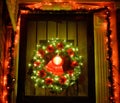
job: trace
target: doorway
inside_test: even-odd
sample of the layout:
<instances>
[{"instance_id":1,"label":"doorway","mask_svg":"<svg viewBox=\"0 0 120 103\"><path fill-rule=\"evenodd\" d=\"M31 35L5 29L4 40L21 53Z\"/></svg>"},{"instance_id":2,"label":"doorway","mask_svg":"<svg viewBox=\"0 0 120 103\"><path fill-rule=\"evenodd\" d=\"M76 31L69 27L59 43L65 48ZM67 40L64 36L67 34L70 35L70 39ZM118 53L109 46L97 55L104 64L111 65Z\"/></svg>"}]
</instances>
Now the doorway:
<instances>
[{"instance_id":1,"label":"doorway","mask_svg":"<svg viewBox=\"0 0 120 103\"><path fill-rule=\"evenodd\" d=\"M39 11L32 13L25 15L26 14L21 15L21 21L20 38L20 42L19 61L18 82L18 88L17 103L46 103L50 102L55 103L79 103L77 102L86 103L95 103L95 84L94 63L94 43L93 22L93 14L91 13L83 13L76 11ZM76 85L72 86L62 93L60 94L56 94L52 93L47 89L36 88L35 89L34 84L31 80L29 75L28 74L28 65L27 65L32 57L33 49L34 51L37 44L42 42L42 43L52 38L59 38L63 40L66 40L73 43L73 45L78 47L79 51L79 54L83 56L84 62L82 73L81 73L79 81L77 81Z\"/></svg>"}]
</instances>

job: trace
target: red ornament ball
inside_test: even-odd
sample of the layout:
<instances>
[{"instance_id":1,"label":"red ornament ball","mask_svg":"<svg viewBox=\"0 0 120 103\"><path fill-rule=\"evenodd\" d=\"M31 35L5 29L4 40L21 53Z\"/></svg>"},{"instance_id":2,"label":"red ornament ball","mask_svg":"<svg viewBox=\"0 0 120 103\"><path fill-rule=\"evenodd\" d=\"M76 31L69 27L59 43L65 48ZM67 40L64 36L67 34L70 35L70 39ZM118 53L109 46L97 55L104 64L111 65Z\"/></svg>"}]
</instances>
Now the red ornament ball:
<instances>
[{"instance_id":1,"label":"red ornament ball","mask_svg":"<svg viewBox=\"0 0 120 103\"><path fill-rule=\"evenodd\" d=\"M70 76L73 76L71 75L75 72L73 70L69 70L67 71Z\"/></svg>"},{"instance_id":2,"label":"red ornament ball","mask_svg":"<svg viewBox=\"0 0 120 103\"><path fill-rule=\"evenodd\" d=\"M38 50L38 55L42 56L42 58L45 54L45 51L41 49Z\"/></svg>"},{"instance_id":3,"label":"red ornament ball","mask_svg":"<svg viewBox=\"0 0 120 103\"><path fill-rule=\"evenodd\" d=\"M73 67L78 66L78 62L76 61L72 61L71 66Z\"/></svg>"},{"instance_id":4,"label":"red ornament ball","mask_svg":"<svg viewBox=\"0 0 120 103\"><path fill-rule=\"evenodd\" d=\"M46 78L45 81L46 84L49 85L53 83L53 80L50 78Z\"/></svg>"},{"instance_id":5,"label":"red ornament ball","mask_svg":"<svg viewBox=\"0 0 120 103\"><path fill-rule=\"evenodd\" d=\"M40 65L40 61L35 61L34 63L34 67L36 67Z\"/></svg>"},{"instance_id":6,"label":"red ornament ball","mask_svg":"<svg viewBox=\"0 0 120 103\"><path fill-rule=\"evenodd\" d=\"M64 45L62 43L58 43L57 46L58 49L63 49Z\"/></svg>"},{"instance_id":7,"label":"red ornament ball","mask_svg":"<svg viewBox=\"0 0 120 103\"><path fill-rule=\"evenodd\" d=\"M40 70L39 72L38 70L38 76L42 77L43 78L47 75L45 71L44 70Z\"/></svg>"},{"instance_id":8,"label":"red ornament ball","mask_svg":"<svg viewBox=\"0 0 120 103\"><path fill-rule=\"evenodd\" d=\"M70 56L74 56L74 52L70 47L67 51L68 55Z\"/></svg>"},{"instance_id":9,"label":"red ornament ball","mask_svg":"<svg viewBox=\"0 0 120 103\"><path fill-rule=\"evenodd\" d=\"M49 52L54 52L54 48L53 45L48 45L47 50Z\"/></svg>"},{"instance_id":10,"label":"red ornament ball","mask_svg":"<svg viewBox=\"0 0 120 103\"><path fill-rule=\"evenodd\" d=\"M67 79L63 76L61 76L59 80L60 84L65 84L65 83Z\"/></svg>"}]
</instances>

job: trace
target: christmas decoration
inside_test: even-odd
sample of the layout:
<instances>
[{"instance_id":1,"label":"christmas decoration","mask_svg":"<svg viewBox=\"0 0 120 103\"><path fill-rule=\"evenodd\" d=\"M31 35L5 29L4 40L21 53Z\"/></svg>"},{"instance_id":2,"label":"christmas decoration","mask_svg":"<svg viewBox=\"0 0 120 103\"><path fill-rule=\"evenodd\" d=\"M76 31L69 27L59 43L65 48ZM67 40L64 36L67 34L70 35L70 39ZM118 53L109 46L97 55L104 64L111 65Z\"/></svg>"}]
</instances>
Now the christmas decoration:
<instances>
[{"instance_id":1,"label":"christmas decoration","mask_svg":"<svg viewBox=\"0 0 120 103\"><path fill-rule=\"evenodd\" d=\"M112 53L113 55L112 51L111 42L111 35L112 31L110 27L111 26L110 19L111 13L109 9L107 7L106 9L106 15L107 27L107 31L106 35L107 39L107 58L106 58L108 62L109 66L109 74L108 78L109 82L109 97L110 103L115 103L116 102L115 99L115 94L116 96L115 92L115 88L114 84L115 82L113 74L114 74L113 69L113 68Z\"/></svg>"},{"instance_id":2,"label":"christmas decoration","mask_svg":"<svg viewBox=\"0 0 120 103\"><path fill-rule=\"evenodd\" d=\"M37 45L37 49L35 51L34 55L30 64L29 65L30 69L28 70L33 71L29 74L31 75L31 79L34 81L35 85L36 86L44 88L48 88L51 89L52 92L60 92L72 85L75 84L77 79L78 79L81 72L81 68L83 64L82 61L82 57L78 55L78 48L74 47L72 44L72 43L67 42L58 38L49 40L48 41L46 45L42 44L41 45Z\"/></svg>"},{"instance_id":3,"label":"christmas decoration","mask_svg":"<svg viewBox=\"0 0 120 103\"><path fill-rule=\"evenodd\" d=\"M120 101L118 100L116 100L115 96L118 94L115 94L115 88L119 88L115 86L115 78L114 78L116 75L113 76L113 69L112 56L110 56L114 54L108 51L113 51L112 46L110 45L112 41L111 40L111 29L110 27L111 23L110 19L111 17L110 13L112 11L107 8L109 8L109 4L108 7L102 6L91 6L91 4L89 4L91 7L85 5L81 3L80 7L75 6L79 12L79 13L84 14L91 12L94 13L99 11L106 10L106 19L107 23L106 38L109 39L107 43L108 45L107 44L108 57L107 57L109 68L110 73L109 74L109 95L110 93L109 97L110 103L115 103ZM9 77L13 75L11 75L11 70L12 72L14 68L13 68L15 64L11 62L15 60L15 58L13 54L15 52L13 43L14 44L15 42L13 38L15 37L9 36L13 39L9 40L11 41L11 46L10 46L8 51L9 53L8 68L3 68L8 70L7 74L9 75L4 74L4 78L3 76L4 81L3 81L5 85L3 85L3 88L7 88L7 90L3 90L3 96L0 98L3 98L3 103L10 103L12 97L10 97L11 95L11 89L14 89L13 85L15 80L14 75L13 77ZM44 79L42 80L41 78L41 83L43 82L47 84L53 83L52 78L51 80L48 76L47 78L48 72L45 72L47 71L43 69L37 70L38 67L42 68L43 66L40 59L40 64L33 68L32 69L34 61L30 64L29 65L31 69L33 74L31 74L33 79L37 78L35 83L40 79L38 78L39 76ZM35 9L37 14L39 9L41 13L41 8L32 4L31 7L27 5L27 6L22 4L23 7L19 7L22 9L20 10L21 14L28 14L32 12L36 13L35 12ZM65 61L66 61L66 65L64 62L63 65L63 70L67 72L64 73L68 73L66 75L69 75L71 78L75 72L75 69L66 70L69 69L64 67L70 67L69 63L71 63L70 59L69 59L70 57L63 55L65 56L61 58ZM50 58L49 53L44 52L47 51L43 49L44 47L38 50L37 57L44 57L43 61L44 60L46 61L50 61ZM53 79L62 84L62 83L65 84L67 80L65 76L65 75L62 76L54 76L57 78ZM62 43L58 43L56 46L58 50L64 48L64 45ZM63 8L61 11L57 11L59 12L63 12ZM35 72L38 73L37 76L35 74ZM41 86L44 88L45 86L46 85ZM35 57L33 60L35 61ZM58 87L53 86L56 88ZM66 1L65 4L67 4ZM17 36L19 34L18 32ZM69 12L71 11L66 11ZM20 28L20 23L19 26ZM7 86L6 84L7 81ZM66 5L65 7L67 7ZM72 8L71 10L73 10ZM7 29L6 31L8 31ZM58 80L59 78L59 82ZM74 4L74 1L73 2ZM52 53L51 54L52 56ZM8 79L9 78L11 79Z\"/></svg>"}]
</instances>

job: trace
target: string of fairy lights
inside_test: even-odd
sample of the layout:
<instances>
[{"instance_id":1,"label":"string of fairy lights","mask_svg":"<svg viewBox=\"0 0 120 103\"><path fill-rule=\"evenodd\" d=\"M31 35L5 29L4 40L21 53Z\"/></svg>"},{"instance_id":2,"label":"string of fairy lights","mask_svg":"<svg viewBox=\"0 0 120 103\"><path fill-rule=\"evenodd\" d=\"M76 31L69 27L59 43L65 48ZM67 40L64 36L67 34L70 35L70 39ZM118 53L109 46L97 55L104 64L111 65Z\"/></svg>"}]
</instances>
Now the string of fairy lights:
<instances>
[{"instance_id":1,"label":"string of fairy lights","mask_svg":"<svg viewBox=\"0 0 120 103\"><path fill-rule=\"evenodd\" d=\"M109 11L108 7L101 7L103 8L92 9L80 8L79 11L84 12L84 10L88 12L94 12L104 10L106 11L106 18L105 18L107 22L107 29L106 33L107 43L106 42L107 48L107 58L106 58L108 62L109 76L108 78L110 86L109 84L109 99L110 103L114 103L116 102L115 100L114 89L114 85L113 70L112 55L111 39L111 34L112 32L110 26L111 25L110 18L111 14L110 16L110 9ZM7 103L11 103L11 95L14 88L14 84L15 80L12 72L15 68L14 67L14 60L15 56L14 58L15 40L15 33L13 32L11 36L11 46L9 48L9 61L8 66L7 70L8 68L7 80L6 89L7 87ZM30 8L29 8L30 11L34 9ZM26 11L25 7L24 8ZM6 102L2 102L5 103L6 103ZM28 10L28 7L27 8Z\"/></svg>"},{"instance_id":2,"label":"string of fairy lights","mask_svg":"<svg viewBox=\"0 0 120 103\"><path fill-rule=\"evenodd\" d=\"M110 11L107 7L106 9L106 15L107 27L107 31L106 35L107 39L107 49L108 47L107 52L107 59L109 66L108 64L109 69L108 67L109 71L109 77L108 77L110 85L109 86L109 94L110 96L109 97L110 103L115 103L114 92L114 85L113 72L113 68L112 57L112 53L111 40L111 36L112 30L110 28L111 23L110 22Z\"/></svg>"},{"instance_id":3,"label":"string of fairy lights","mask_svg":"<svg viewBox=\"0 0 120 103\"><path fill-rule=\"evenodd\" d=\"M10 47L8 49L8 54L9 52L8 56L9 54L8 60L8 64L7 68L8 72L7 77L7 82L6 86L7 92L7 97L8 103L10 103L11 99L11 95L14 88L15 78L14 77L13 70L15 69L14 66L14 54L15 44L14 43L15 39L15 35L13 29L11 35L11 36L10 40L11 39Z\"/></svg>"}]
</instances>

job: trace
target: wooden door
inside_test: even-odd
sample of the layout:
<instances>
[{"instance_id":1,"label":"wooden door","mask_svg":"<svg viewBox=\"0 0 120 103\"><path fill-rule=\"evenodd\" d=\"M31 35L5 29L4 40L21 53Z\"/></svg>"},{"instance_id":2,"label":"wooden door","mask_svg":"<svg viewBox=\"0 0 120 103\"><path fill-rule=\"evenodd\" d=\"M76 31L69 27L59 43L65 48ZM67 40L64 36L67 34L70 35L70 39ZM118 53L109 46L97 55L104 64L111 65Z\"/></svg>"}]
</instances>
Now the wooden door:
<instances>
[{"instance_id":1,"label":"wooden door","mask_svg":"<svg viewBox=\"0 0 120 103\"><path fill-rule=\"evenodd\" d=\"M94 45L93 40L94 42L93 31L92 14L78 14L75 12L61 12L63 13L57 12L46 12L44 13L36 14L22 15L21 20L21 26L20 45L20 49L19 66L18 93L18 97L17 102L20 103L19 101L22 101L22 103L46 103L49 101L56 103L62 102L68 103L68 102L72 103L75 101L82 101L82 103L88 103L88 101L93 101L89 103L94 103L95 98L94 91L94 62ZM79 54L83 56L84 62L82 72L79 79L76 84L70 87L61 93L58 94L49 92L49 89L38 88L35 87L33 82L28 74L28 64L32 58L33 54L33 50L35 50L37 44L42 42L46 42L48 40L52 38L57 38L57 37L61 39L66 40L73 43L74 46L78 46L79 50ZM92 97L92 99L89 98Z\"/></svg>"}]
</instances>

